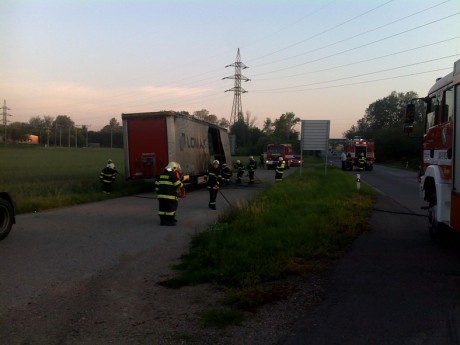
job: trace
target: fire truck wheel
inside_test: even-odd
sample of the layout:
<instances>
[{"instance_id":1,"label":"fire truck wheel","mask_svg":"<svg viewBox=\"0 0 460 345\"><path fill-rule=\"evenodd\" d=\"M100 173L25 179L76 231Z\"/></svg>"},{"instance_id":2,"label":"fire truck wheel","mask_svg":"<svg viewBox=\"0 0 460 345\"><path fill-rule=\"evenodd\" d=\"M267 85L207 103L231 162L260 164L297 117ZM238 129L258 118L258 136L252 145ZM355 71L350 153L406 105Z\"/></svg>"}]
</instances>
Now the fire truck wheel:
<instances>
[{"instance_id":1,"label":"fire truck wheel","mask_svg":"<svg viewBox=\"0 0 460 345\"><path fill-rule=\"evenodd\" d=\"M430 204L428 211L429 229L429 233L432 239L435 240L440 240L445 232L445 225L441 223L438 222L436 214L437 214L437 202L436 193L434 192L431 197Z\"/></svg>"},{"instance_id":2,"label":"fire truck wheel","mask_svg":"<svg viewBox=\"0 0 460 345\"><path fill-rule=\"evenodd\" d=\"M11 204L6 200L0 198L0 240L2 240L8 235L11 230L13 223L13 208Z\"/></svg>"}]
</instances>

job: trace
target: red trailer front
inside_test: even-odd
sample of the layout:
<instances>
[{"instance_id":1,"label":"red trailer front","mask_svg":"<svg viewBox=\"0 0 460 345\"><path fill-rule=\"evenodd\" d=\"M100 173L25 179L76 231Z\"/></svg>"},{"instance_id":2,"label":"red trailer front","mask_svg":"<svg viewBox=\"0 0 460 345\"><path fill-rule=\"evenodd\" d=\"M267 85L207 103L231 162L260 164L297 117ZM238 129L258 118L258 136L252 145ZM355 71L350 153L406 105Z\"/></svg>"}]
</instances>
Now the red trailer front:
<instances>
[{"instance_id":1,"label":"red trailer front","mask_svg":"<svg viewBox=\"0 0 460 345\"><path fill-rule=\"evenodd\" d=\"M148 117L135 116L129 117L129 121L124 121L125 155L125 162L127 162L125 169L127 178L152 178L160 174L165 166L168 164L168 152L166 122L166 117Z\"/></svg>"}]
</instances>

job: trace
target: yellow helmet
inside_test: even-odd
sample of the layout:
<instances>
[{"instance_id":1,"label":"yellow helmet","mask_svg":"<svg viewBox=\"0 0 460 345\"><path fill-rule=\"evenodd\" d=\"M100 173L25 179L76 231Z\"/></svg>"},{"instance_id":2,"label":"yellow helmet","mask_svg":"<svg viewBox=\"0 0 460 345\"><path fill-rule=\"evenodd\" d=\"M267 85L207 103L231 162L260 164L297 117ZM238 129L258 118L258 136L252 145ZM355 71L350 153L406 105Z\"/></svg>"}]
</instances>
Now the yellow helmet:
<instances>
[{"instance_id":1,"label":"yellow helmet","mask_svg":"<svg viewBox=\"0 0 460 345\"><path fill-rule=\"evenodd\" d=\"M167 169L168 168L173 171L180 171L181 169L180 164L179 164L175 162L171 162L167 165Z\"/></svg>"},{"instance_id":2,"label":"yellow helmet","mask_svg":"<svg viewBox=\"0 0 460 345\"><path fill-rule=\"evenodd\" d=\"M240 160L236 160L236 163L239 164L242 162Z\"/></svg>"}]
</instances>

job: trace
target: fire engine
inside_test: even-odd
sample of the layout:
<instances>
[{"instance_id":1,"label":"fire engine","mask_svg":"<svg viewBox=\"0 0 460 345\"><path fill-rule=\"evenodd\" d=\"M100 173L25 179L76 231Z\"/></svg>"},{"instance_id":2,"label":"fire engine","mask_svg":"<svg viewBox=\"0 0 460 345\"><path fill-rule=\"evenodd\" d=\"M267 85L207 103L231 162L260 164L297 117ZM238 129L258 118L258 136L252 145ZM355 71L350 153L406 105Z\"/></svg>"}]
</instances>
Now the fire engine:
<instances>
[{"instance_id":1,"label":"fire engine","mask_svg":"<svg viewBox=\"0 0 460 345\"><path fill-rule=\"evenodd\" d=\"M445 229L460 231L460 60L455 62L453 71L444 77L438 79L429 91L427 97L418 99L426 102L425 131L422 142L419 192L421 197L428 202L428 219L430 224L429 228L431 236L435 238ZM412 132L414 120L415 106L413 102L407 106L404 127L406 133Z\"/></svg>"},{"instance_id":2,"label":"fire engine","mask_svg":"<svg viewBox=\"0 0 460 345\"><path fill-rule=\"evenodd\" d=\"M289 167L292 159L294 159L294 154L293 149L291 144L267 144L266 164L267 168L272 168L276 167L279 161L279 157L281 157L285 160L288 167Z\"/></svg>"},{"instance_id":3,"label":"fire engine","mask_svg":"<svg viewBox=\"0 0 460 345\"><path fill-rule=\"evenodd\" d=\"M373 170L373 165L375 160L374 145L374 141L364 139L360 137L356 137L354 138L345 140L344 147L345 154L347 155L347 163L346 167L348 170L352 170L356 168L360 170L365 170L369 171ZM365 160L363 164L359 161L361 154Z\"/></svg>"}]
</instances>

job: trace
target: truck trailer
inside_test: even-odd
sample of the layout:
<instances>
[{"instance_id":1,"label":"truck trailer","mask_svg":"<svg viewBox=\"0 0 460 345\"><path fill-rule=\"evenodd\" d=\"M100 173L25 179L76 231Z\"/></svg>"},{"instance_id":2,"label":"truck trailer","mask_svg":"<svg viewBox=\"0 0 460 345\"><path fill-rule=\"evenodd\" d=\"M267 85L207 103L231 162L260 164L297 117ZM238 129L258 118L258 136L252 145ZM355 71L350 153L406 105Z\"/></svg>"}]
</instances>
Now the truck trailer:
<instances>
[{"instance_id":1,"label":"truck trailer","mask_svg":"<svg viewBox=\"0 0 460 345\"><path fill-rule=\"evenodd\" d=\"M125 166L125 179L146 179L158 177L163 171L165 166L173 160L181 165L182 174L189 175L193 184L200 184L206 182L205 175L212 161L216 159L222 163L231 163L229 136L226 129L218 126L195 118L189 115L172 111L163 111L159 112L122 113L124 144Z\"/></svg>"}]
</instances>

